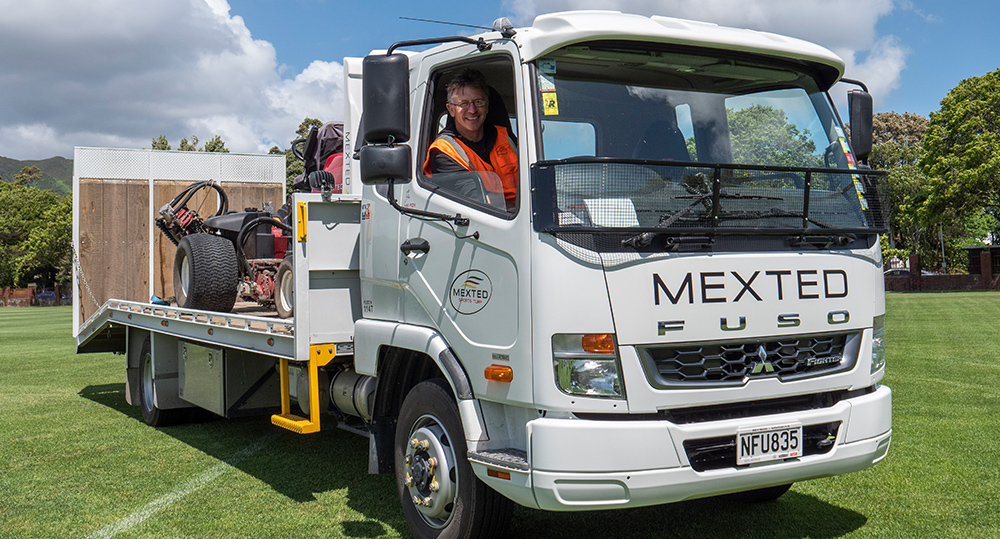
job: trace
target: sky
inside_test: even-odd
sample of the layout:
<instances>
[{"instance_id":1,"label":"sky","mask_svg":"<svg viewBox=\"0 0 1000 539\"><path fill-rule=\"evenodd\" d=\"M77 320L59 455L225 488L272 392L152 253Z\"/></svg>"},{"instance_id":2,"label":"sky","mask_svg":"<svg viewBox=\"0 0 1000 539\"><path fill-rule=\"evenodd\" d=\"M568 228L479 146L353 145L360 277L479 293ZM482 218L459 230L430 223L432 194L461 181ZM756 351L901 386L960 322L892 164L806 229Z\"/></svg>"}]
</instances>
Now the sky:
<instances>
[{"instance_id":1,"label":"sky","mask_svg":"<svg viewBox=\"0 0 1000 539\"><path fill-rule=\"evenodd\" d=\"M607 9L639 14L672 16L779 33L812 41L828 48L846 60L846 76L866 81L875 99L875 111L910 112L926 116L938 110L942 98L962 80L1000 69L1000 32L996 27L1000 6L991 0L495 0L414 2L367 0L0 0L0 156L23 160L73 156L73 147L147 148L161 134L176 148L182 138L207 140L218 133L232 152L265 153L273 146L286 148L303 118L343 119L343 57L360 57L399 40L474 33L474 29L401 19L406 16L490 27L496 18L506 15L516 27L529 26L536 15L571 9ZM848 88L841 86L832 91L839 105Z\"/></svg>"}]
</instances>

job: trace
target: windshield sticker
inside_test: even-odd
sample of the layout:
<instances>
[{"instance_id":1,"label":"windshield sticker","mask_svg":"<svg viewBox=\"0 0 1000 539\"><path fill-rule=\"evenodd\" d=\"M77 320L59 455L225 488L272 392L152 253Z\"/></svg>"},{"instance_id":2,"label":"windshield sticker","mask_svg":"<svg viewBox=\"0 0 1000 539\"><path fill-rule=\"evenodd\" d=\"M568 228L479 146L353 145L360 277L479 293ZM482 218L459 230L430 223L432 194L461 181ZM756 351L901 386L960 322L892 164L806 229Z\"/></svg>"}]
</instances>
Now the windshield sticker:
<instances>
[{"instance_id":1,"label":"windshield sticker","mask_svg":"<svg viewBox=\"0 0 1000 539\"><path fill-rule=\"evenodd\" d=\"M554 116L559 115L557 94L554 92L546 92L542 94L543 114L547 116Z\"/></svg>"},{"instance_id":2,"label":"windshield sticker","mask_svg":"<svg viewBox=\"0 0 1000 539\"><path fill-rule=\"evenodd\" d=\"M544 116L555 116L559 114L558 107L558 100L556 92L556 87L554 77L550 74L546 74L542 71L538 75L538 85L541 95ZM554 60L553 63L553 69L552 73L554 73Z\"/></svg>"},{"instance_id":3,"label":"windshield sticker","mask_svg":"<svg viewBox=\"0 0 1000 539\"><path fill-rule=\"evenodd\" d=\"M855 189L860 205L863 210L868 210L869 206L865 196L865 190L860 176L856 175L852 176ZM848 163L848 168L853 170L858 168L855 160L850 151L848 144L844 138L840 138L839 141L843 150Z\"/></svg>"},{"instance_id":4,"label":"windshield sticker","mask_svg":"<svg viewBox=\"0 0 1000 539\"><path fill-rule=\"evenodd\" d=\"M544 93L545 92L555 92L556 88L554 78L550 75L542 74L540 73L538 77L539 90Z\"/></svg>"},{"instance_id":5,"label":"windshield sticker","mask_svg":"<svg viewBox=\"0 0 1000 539\"><path fill-rule=\"evenodd\" d=\"M557 64L555 59L549 58L542 58L537 61L538 68L542 73L553 74L557 73Z\"/></svg>"},{"instance_id":6,"label":"windshield sticker","mask_svg":"<svg viewBox=\"0 0 1000 539\"><path fill-rule=\"evenodd\" d=\"M460 314L474 314L482 310L488 303L492 294L492 283L487 274L478 270L469 270L459 275L452 283L450 289L450 302L453 308Z\"/></svg>"}]
</instances>

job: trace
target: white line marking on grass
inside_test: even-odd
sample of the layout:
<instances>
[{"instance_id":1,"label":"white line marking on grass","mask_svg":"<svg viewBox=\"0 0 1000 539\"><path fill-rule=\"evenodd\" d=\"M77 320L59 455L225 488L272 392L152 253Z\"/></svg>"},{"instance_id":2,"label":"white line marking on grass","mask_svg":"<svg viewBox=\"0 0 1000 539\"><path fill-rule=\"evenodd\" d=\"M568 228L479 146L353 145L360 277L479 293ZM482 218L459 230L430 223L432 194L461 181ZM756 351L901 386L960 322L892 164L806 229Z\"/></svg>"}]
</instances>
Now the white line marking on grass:
<instances>
[{"instance_id":1,"label":"white line marking on grass","mask_svg":"<svg viewBox=\"0 0 1000 539\"><path fill-rule=\"evenodd\" d=\"M188 495L206 486L227 471L231 469L260 450L276 436L272 434L257 441L236 453L231 457L189 480L165 495L153 501L124 518L95 531L87 539L109 539L140 524L161 510L168 507Z\"/></svg>"}]
</instances>

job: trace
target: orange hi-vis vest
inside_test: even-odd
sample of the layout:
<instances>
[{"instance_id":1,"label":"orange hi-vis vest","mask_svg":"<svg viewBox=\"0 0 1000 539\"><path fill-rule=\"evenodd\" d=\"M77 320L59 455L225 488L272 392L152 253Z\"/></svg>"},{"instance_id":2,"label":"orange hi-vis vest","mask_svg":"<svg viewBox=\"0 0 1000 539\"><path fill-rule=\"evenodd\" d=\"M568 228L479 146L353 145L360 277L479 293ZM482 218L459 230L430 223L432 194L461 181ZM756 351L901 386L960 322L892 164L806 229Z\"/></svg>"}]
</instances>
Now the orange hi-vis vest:
<instances>
[{"instance_id":1,"label":"orange hi-vis vest","mask_svg":"<svg viewBox=\"0 0 1000 539\"><path fill-rule=\"evenodd\" d=\"M467 170L478 172L486 191L503 194L508 209L515 208L517 197L518 160L516 148L505 127L494 126L497 130L497 139L490 152L490 163L484 162L476 153L457 138L446 134L440 135L430 147L430 150L437 150L443 153L458 163ZM429 152L424 164L424 174L431 175L431 152Z\"/></svg>"}]
</instances>

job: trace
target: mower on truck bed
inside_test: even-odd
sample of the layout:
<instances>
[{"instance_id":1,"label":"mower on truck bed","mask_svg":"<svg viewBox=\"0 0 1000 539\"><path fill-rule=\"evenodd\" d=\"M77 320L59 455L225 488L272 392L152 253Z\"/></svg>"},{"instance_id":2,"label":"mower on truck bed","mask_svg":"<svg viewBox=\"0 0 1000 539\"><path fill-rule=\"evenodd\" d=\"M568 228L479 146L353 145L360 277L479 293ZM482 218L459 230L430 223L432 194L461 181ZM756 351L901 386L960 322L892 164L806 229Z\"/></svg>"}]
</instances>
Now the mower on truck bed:
<instances>
[{"instance_id":1,"label":"mower on truck bed","mask_svg":"<svg viewBox=\"0 0 1000 539\"><path fill-rule=\"evenodd\" d=\"M248 208L241 212L228 212L228 196L217 182L201 181L190 185L160 209L160 217L155 220L156 225L177 248L174 261L173 284L177 305L186 308L224 312L233 310L237 297L267 306L274 305L280 318L289 318L292 314L292 289L293 277L291 260L286 257L291 229L287 221L287 208L283 207L276 213L270 208ZM204 218L189 203L196 193L204 189L214 189L219 196L219 209L214 215Z\"/></svg>"}]
</instances>

